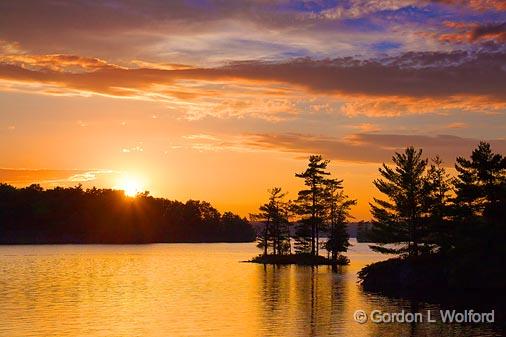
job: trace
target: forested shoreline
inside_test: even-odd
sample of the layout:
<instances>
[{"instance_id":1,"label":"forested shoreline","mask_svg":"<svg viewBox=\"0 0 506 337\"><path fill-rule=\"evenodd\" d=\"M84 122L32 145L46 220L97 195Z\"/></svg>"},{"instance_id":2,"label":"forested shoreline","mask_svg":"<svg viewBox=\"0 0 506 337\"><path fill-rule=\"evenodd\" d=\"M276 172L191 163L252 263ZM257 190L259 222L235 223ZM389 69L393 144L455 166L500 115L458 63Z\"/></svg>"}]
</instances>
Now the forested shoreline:
<instances>
[{"instance_id":1,"label":"forested shoreline","mask_svg":"<svg viewBox=\"0 0 506 337\"><path fill-rule=\"evenodd\" d=\"M59 187L51 189L44 189L38 185L33 185L23 188L18 188L5 184L0 184L0 244L129 244L195 242L252 242L255 238L255 232L248 221L230 212L221 213L207 202L191 200L184 203L150 196L146 193L142 193L133 198L127 196L120 190L90 188L85 190L80 186L67 188Z\"/></svg>"}]
</instances>

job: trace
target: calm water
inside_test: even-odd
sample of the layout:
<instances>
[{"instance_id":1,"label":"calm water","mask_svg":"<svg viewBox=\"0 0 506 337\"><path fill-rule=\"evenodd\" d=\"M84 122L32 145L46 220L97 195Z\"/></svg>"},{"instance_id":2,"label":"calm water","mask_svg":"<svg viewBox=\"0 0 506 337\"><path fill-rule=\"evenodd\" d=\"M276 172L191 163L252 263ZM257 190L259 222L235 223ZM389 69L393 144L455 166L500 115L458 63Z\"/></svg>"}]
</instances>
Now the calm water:
<instances>
[{"instance_id":1,"label":"calm water","mask_svg":"<svg viewBox=\"0 0 506 337\"><path fill-rule=\"evenodd\" d=\"M379 309L385 312L397 312L403 309L410 310L410 303L362 293L356 282L356 272L364 265L382 258L368 250L365 244L355 244L349 255L353 263L334 274L326 267L273 267L239 262L259 253L253 244L159 244L134 246L83 245L11 246L0 247L0 336L16 337L45 336L232 336L496 336L489 325L467 325L434 323L410 324L377 324L369 322L361 325L353 321L353 311ZM438 307L421 305L418 309L422 311Z\"/></svg>"}]
</instances>

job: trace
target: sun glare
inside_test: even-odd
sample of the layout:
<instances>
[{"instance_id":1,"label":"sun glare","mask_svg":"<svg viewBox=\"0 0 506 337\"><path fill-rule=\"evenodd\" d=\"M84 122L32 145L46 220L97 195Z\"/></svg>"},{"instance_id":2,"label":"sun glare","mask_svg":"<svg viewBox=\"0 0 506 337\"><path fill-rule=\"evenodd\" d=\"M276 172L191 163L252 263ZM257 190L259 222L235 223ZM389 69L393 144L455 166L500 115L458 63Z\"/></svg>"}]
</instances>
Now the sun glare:
<instances>
[{"instance_id":1,"label":"sun glare","mask_svg":"<svg viewBox=\"0 0 506 337\"><path fill-rule=\"evenodd\" d=\"M129 176L124 176L121 180L119 184L118 188L124 191L125 195L130 197L134 197L139 193L142 191L142 187L143 187L139 179Z\"/></svg>"}]
</instances>

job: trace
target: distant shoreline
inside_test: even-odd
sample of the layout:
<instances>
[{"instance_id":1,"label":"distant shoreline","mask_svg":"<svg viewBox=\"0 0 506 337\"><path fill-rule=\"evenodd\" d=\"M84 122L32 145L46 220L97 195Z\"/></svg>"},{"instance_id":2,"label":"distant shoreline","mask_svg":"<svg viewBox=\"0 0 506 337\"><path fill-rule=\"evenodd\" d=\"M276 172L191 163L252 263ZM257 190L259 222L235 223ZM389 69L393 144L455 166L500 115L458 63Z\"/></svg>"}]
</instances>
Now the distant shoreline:
<instances>
[{"instance_id":1,"label":"distant shoreline","mask_svg":"<svg viewBox=\"0 0 506 337\"><path fill-rule=\"evenodd\" d=\"M167 244L213 244L226 243L228 244L251 243L254 241L197 241L180 241L176 242L147 242L133 243L124 242L126 243L108 242L30 242L26 243L20 242L0 242L0 246L27 246L50 245L112 245L116 246L125 245L144 245Z\"/></svg>"},{"instance_id":2,"label":"distant shoreline","mask_svg":"<svg viewBox=\"0 0 506 337\"><path fill-rule=\"evenodd\" d=\"M128 197L120 190L74 187L56 187L52 189L44 189L37 184L22 188L0 183L0 244L139 244L164 243L253 242L257 234L247 219L230 212L221 213L208 202L193 200L184 202L152 197L146 192L133 197Z\"/></svg>"}]
</instances>

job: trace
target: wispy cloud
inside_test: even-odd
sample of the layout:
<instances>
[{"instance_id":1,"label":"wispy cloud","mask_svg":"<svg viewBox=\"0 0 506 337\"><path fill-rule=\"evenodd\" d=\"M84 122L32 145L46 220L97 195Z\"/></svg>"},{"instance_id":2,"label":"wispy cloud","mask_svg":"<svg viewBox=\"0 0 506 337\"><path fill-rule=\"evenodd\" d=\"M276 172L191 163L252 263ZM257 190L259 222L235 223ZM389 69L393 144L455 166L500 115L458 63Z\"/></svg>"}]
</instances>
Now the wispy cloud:
<instances>
[{"instance_id":1,"label":"wispy cloud","mask_svg":"<svg viewBox=\"0 0 506 337\"><path fill-rule=\"evenodd\" d=\"M233 1L172 1L146 0L140 5L136 2L125 1L117 2L91 0L84 2L59 2L42 0L38 1L9 1L0 3L0 38L9 44L20 43L27 51L73 53L125 61L135 60L147 63L155 61L171 64L185 63L191 60L193 64L205 65L225 63L232 60L259 59L277 60L298 57L324 58L362 54L370 55L377 52L377 43L384 39L385 34L410 50L419 50L419 46L428 46L422 37L418 39L413 33L421 27L434 28L440 21L454 19L468 15L483 23L491 12L498 13L505 10L504 0L441 0L437 1L421 0L374 1L366 0L326 1L283 0L267 1L259 0ZM19 50L14 45L7 50ZM88 18L93 18L92 26Z\"/></svg>"},{"instance_id":2,"label":"wispy cloud","mask_svg":"<svg viewBox=\"0 0 506 337\"><path fill-rule=\"evenodd\" d=\"M20 169L0 168L0 182L10 184L16 186L26 186L32 184L40 184L47 187L56 186L74 186L78 184L103 184L103 180L108 180L120 173L116 171L103 169L101 170L72 170L50 169Z\"/></svg>"},{"instance_id":3,"label":"wispy cloud","mask_svg":"<svg viewBox=\"0 0 506 337\"><path fill-rule=\"evenodd\" d=\"M453 165L456 156L468 156L480 140L476 139L447 135L430 136L422 135L376 134L367 133L355 134L340 138L305 134L285 133L283 134L263 134L251 135L248 144L257 148L297 153L305 155L319 153L325 155L328 159L356 162L372 162L379 163L389 161L395 151L401 151L408 146L414 146L423 149L428 156L440 155L447 165ZM506 140L501 139L489 140L496 152L506 152Z\"/></svg>"},{"instance_id":4,"label":"wispy cloud","mask_svg":"<svg viewBox=\"0 0 506 337\"><path fill-rule=\"evenodd\" d=\"M455 122L447 125L446 127L450 129L462 129L470 127L468 125L468 124L461 122Z\"/></svg>"}]
</instances>

